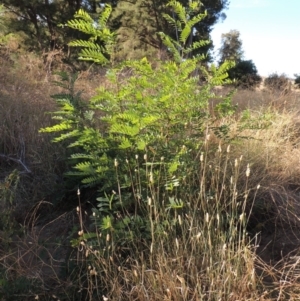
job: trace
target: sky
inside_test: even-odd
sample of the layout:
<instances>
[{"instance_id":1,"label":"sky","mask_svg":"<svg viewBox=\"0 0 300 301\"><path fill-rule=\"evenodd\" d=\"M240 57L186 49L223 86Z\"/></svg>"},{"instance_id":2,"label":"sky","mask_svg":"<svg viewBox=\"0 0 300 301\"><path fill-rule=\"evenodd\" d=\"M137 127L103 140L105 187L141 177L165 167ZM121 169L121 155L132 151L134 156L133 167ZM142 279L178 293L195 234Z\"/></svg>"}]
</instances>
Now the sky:
<instances>
[{"instance_id":1,"label":"sky","mask_svg":"<svg viewBox=\"0 0 300 301\"><path fill-rule=\"evenodd\" d=\"M215 46L215 55L220 47L222 33L226 33L232 30L238 30L240 33L240 37L243 43L244 59L253 61L257 68L258 72L261 76L267 76L275 72L279 74L283 73L293 79L295 73L300 74L300 0L230 0L229 8L225 11L227 18L215 25L211 33L211 36Z\"/></svg>"}]
</instances>

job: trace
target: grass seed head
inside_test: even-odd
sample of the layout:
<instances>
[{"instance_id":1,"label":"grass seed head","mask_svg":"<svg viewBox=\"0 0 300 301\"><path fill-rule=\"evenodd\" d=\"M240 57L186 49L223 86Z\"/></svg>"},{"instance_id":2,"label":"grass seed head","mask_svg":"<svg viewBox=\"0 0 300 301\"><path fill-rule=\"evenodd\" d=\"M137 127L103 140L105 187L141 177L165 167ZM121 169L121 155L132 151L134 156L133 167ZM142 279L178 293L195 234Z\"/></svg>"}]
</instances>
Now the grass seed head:
<instances>
[{"instance_id":1,"label":"grass seed head","mask_svg":"<svg viewBox=\"0 0 300 301\"><path fill-rule=\"evenodd\" d=\"M209 213L206 213L205 219L208 224L209 222Z\"/></svg>"},{"instance_id":2,"label":"grass seed head","mask_svg":"<svg viewBox=\"0 0 300 301\"><path fill-rule=\"evenodd\" d=\"M203 151L200 156L200 162L203 162L204 156L203 155Z\"/></svg>"},{"instance_id":3,"label":"grass seed head","mask_svg":"<svg viewBox=\"0 0 300 301\"><path fill-rule=\"evenodd\" d=\"M249 164L247 164L246 175L246 177L249 177L250 173L250 168Z\"/></svg>"}]
</instances>

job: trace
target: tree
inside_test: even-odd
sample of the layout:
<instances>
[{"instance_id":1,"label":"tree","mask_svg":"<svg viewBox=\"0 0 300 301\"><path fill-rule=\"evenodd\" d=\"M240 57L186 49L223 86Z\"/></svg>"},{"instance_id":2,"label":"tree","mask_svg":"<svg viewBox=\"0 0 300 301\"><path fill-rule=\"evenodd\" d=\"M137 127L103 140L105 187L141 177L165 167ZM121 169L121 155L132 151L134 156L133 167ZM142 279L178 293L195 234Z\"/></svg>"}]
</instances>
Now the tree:
<instances>
[{"instance_id":1,"label":"tree","mask_svg":"<svg viewBox=\"0 0 300 301\"><path fill-rule=\"evenodd\" d=\"M219 50L219 65L227 61L231 61L235 63L235 66L229 70L228 74L230 79L235 81L235 86L242 88L253 88L257 86L261 83L262 79L258 74L256 67L252 60L243 60L243 56L242 41L240 37L240 32L236 30L231 30L231 31L222 35L221 46Z\"/></svg>"},{"instance_id":2,"label":"tree","mask_svg":"<svg viewBox=\"0 0 300 301\"><path fill-rule=\"evenodd\" d=\"M236 30L232 30L229 32L221 35L221 46L219 50L219 58L220 56L219 62L220 64L224 62L226 60L230 60L235 62L236 63L242 60L243 54L242 45L242 41L240 37L240 32Z\"/></svg>"},{"instance_id":3,"label":"tree","mask_svg":"<svg viewBox=\"0 0 300 301\"><path fill-rule=\"evenodd\" d=\"M162 44L157 35L157 32L162 31L165 26L166 28L166 23L161 15L163 11L164 1L150 0L138 0L134 1L119 1L113 12L111 23L112 28L116 31L117 35L116 54L116 59L119 60L126 59L141 58L145 56L149 57L160 54L157 50L162 49Z\"/></svg>"},{"instance_id":4,"label":"tree","mask_svg":"<svg viewBox=\"0 0 300 301\"><path fill-rule=\"evenodd\" d=\"M88 12L93 19L97 20L97 17L102 8L103 3L111 4L113 8L113 13L109 25L110 29L118 34L116 49L117 58L121 60L125 58L137 58L145 56L152 57L152 61L166 53L166 48L157 34L159 32L163 32L169 35L176 40L179 34L163 17L163 13L169 14L174 17L174 11L167 4L168 0L134 0L130 1L122 0L14 0L2 0L3 6L17 17L12 19L9 25L11 32L21 32L25 33L25 44L28 49L36 51L51 51L59 49L68 52L67 44L71 40L78 37L85 38L82 34L69 29L62 28L58 25L64 24L81 8ZM181 0L180 2L186 10L186 14L192 18L199 13L207 12L206 18L200 24L195 24L188 40L189 45L190 43L209 39L212 26L219 20L225 18L224 10L228 7L229 0L203 0L198 10L189 11L189 3L198 3L197 1ZM207 54L213 46L212 42L201 49L194 50L190 55L203 54ZM212 58L208 54L207 59Z\"/></svg>"},{"instance_id":5,"label":"tree","mask_svg":"<svg viewBox=\"0 0 300 301\"><path fill-rule=\"evenodd\" d=\"M28 49L39 51L50 51L56 49L61 49L66 46L67 42L72 38L74 38L74 32L64 30L58 25L63 24L69 20L80 7L82 7L90 11L95 10L95 3L99 1L75 0L2 0L3 5L9 12L13 13L16 17L11 19L11 21L8 25L12 33L17 32L22 32L26 34L25 43Z\"/></svg>"},{"instance_id":6,"label":"tree","mask_svg":"<svg viewBox=\"0 0 300 301\"><path fill-rule=\"evenodd\" d=\"M24 38L22 34L20 33L12 32L11 29L8 24L17 18L5 8L4 5L0 5L0 53L5 55L6 56L12 51L20 50L22 47L23 42L24 44Z\"/></svg>"},{"instance_id":7,"label":"tree","mask_svg":"<svg viewBox=\"0 0 300 301\"><path fill-rule=\"evenodd\" d=\"M118 35L117 43L118 57L121 60L125 58L139 58L148 55L161 58L165 53L166 49L159 37L157 33L162 31L167 34L175 40L178 40L179 34L179 30L167 22L163 16L164 13L176 18L174 10L169 6L167 6L168 0L138 0L132 1L118 0L116 1L110 1L114 7L111 23L112 29L116 31ZM195 24L188 40L189 44L203 40L209 40L212 27L217 21L226 17L223 11L228 7L228 0L221 1L217 0L204 0L201 5L198 5L198 10L189 10L189 5L192 3L196 4L196 1L181 0L177 2L184 7L186 14L192 18L200 13L204 14L206 11L206 18L203 19L203 22ZM192 52L191 55L204 54L208 54L209 50L213 48L213 44L211 43L202 48ZM211 59L211 55L207 55L207 60Z\"/></svg>"},{"instance_id":8,"label":"tree","mask_svg":"<svg viewBox=\"0 0 300 301\"><path fill-rule=\"evenodd\" d=\"M231 80L235 80L235 85L238 87L246 89L249 88L254 88L258 86L261 83L262 79L258 74L257 69L255 65L252 60L242 60L238 62L237 62L235 66L231 69L228 71L229 77Z\"/></svg>"}]
</instances>

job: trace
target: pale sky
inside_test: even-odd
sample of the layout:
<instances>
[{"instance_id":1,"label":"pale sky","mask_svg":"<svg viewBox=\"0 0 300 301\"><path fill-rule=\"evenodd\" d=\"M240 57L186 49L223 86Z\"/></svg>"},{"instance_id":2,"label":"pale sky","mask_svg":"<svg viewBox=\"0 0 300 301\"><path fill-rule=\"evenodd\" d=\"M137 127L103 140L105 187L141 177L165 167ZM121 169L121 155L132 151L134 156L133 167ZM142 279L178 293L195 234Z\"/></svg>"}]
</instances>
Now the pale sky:
<instances>
[{"instance_id":1,"label":"pale sky","mask_svg":"<svg viewBox=\"0 0 300 301\"><path fill-rule=\"evenodd\" d=\"M225 11L227 18L223 21L215 25L211 33L211 36L215 46L215 54L219 48L221 40L221 34L229 32L231 30L238 30L240 33L240 37L243 43L244 59L253 61L257 68L258 72L261 76L267 76L274 72L283 73L292 78L295 73L300 73L300 0L230 0L229 9Z\"/></svg>"}]
</instances>

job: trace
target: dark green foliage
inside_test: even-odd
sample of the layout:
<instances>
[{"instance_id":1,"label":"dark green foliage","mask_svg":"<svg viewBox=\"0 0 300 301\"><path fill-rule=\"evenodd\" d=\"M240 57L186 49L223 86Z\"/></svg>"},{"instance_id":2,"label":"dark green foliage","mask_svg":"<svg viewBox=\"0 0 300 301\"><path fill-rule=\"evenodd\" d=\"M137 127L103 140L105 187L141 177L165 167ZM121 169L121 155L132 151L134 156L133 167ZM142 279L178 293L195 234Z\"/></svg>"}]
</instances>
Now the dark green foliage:
<instances>
[{"instance_id":1,"label":"dark green foliage","mask_svg":"<svg viewBox=\"0 0 300 301\"><path fill-rule=\"evenodd\" d=\"M12 235L16 233L19 229L19 225L14 218L13 214L15 206L15 197L20 178L19 171L15 170L5 178L3 182L0 182L0 207L1 211L0 222L0 230L2 242L2 247L5 247L10 241Z\"/></svg>"},{"instance_id":2,"label":"dark green foliage","mask_svg":"<svg viewBox=\"0 0 300 301\"><path fill-rule=\"evenodd\" d=\"M300 88L300 74L294 74L295 80L294 82L296 87L299 88Z\"/></svg>"},{"instance_id":3,"label":"dark green foliage","mask_svg":"<svg viewBox=\"0 0 300 301\"><path fill-rule=\"evenodd\" d=\"M1 300L14 301L18 301L29 300L29 297L34 298L36 294L35 295L34 290L36 293L38 285L40 287L41 287L41 283L38 284L36 280L29 279L25 277L20 277L13 280L7 279L7 275L3 272L3 274L0 268L0 296Z\"/></svg>"},{"instance_id":4,"label":"dark green foliage","mask_svg":"<svg viewBox=\"0 0 300 301\"><path fill-rule=\"evenodd\" d=\"M262 79L258 74L256 67L252 60L242 60L237 63L233 68L228 71L229 77L231 80L235 80L235 85L238 87L245 89L251 89L256 87L260 85Z\"/></svg>"},{"instance_id":5,"label":"dark green foliage","mask_svg":"<svg viewBox=\"0 0 300 301\"><path fill-rule=\"evenodd\" d=\"M265 87L273 91L289 92L290 88L291 85L289 80L285 74L282 74L280 75L276 73L274 73L270 75L264 80L264 83Z\"/></svg>"},{"instance_id":6,"label":"dark green foliage","mask_svg":"<svg viewBox=\"0 0 300 301\"><path fill-rule=\"evenodd\" d=\"M56 0L52 1L34 0L4 0L2 1L9 14L6 25L10 34L17 36L22 43L22 48L38 51L44 51L45 57L53 51L68 62L72 62L67 45L74 38L85 40L85 35L81 32L63 28L59 25L66 23L80 8L90 13L91 20L96 21L98 13L102 10L101 2L92 0ZM117 33L118 37L115 49L115 60L120 61L124 59L139 59L145 56L152 57L153 61L166 57L166 47L156 32L164 32L176 41L178 36L175 29L162 17L165 12L174 18L175 14L167 5L168 1L146 0L120 1L105 1L106 4L110 3L113 8L113 16L108 28ZM198 10L191 13L189 6L192 2L185 0L179 1L189 15L193 18L195 14L206 12L207 16L202 22L194 25L194 29L188 40L189 44L208 39L213 25L219 20L225 18L224 10L228 7L228 0L223 1L215 0L202 0L202 6L198 5ZM208 54L206 59L210 60L209 50L214 46L210 43L201 48L193 49L191 55ZM93 57L93 53L89 52L88 57Z\"/></svg>"},{"instance_id":7,"label":"dark green foliage","mask_svg":"<svg viewBox=\"0 0 300 301\"><path fill-rule=\"evenodd\" d=\"M161 14L164 10L165 1L146 0L138 0L136 1L119 1L113 11L111 22L110 21L112 28L117 32L116 56L116 60L119 61L126 59L139 59L145 56L154 56L159 58L159 53L162 49L163 45L157 36L157 32L164 30L166 27L166 23Z\"/></svg>"},{"instance_id":8,"label":"dark green foliage","mask_svg":"<svg viewBox=\"0 0 300 301\"><path fill-rule=\"evenodd\" d=\"M179 18L172 6L167 6L168 0L159 1L155 0L138 0L131 2L119 0L120 1L110 1L115 4L111 21L112 27L118 34L118 40L116 50L118 60L126 59L141 58L144 56L153 57L153 61L165 58L166 47L157 34L157 32L163 32L169 36L174 40L178 41L178 29L174 28L174 25L166 21L163 14L167 14L172 18L176 20L178 26L180 23ZM194 42L209 40L209 35L214 24L220 19L226 18L223 12L228 7L228 1L208 0L203 1L200 6L197 1L190 1L182 0L180 1L171 1L170 3L177 3L182 6L185 10L186 15L190 15L191 19L196 15L200 13L202 14L206 13L206 18L194 25L193 29L194 34L191 33L187 42L190 46ZM211 42L201 48L193 49L192 55L207 54L213 46ZM210 60L209 54L206 59ZM192 10L190 6L194 6Z\"/></svg>"},{"instance_id":9,"label":"dark green foliage","mask_svg":"<svg viewBox=\"0 0 300 301\"><path fill-rule=\"evenodd\" d=\"M25 45L30 49L50 51L56 49L63 48L64 40L66 37L58 26L59 24L64 22L71 18L75 11L79 9L83 1L69 0L71 1L59 0L50 1L34 0L3 0L2 2L8 11L12 12L14 16L10 19L10 23L8 25L12 33L17 33L20 31L25 34Z\"/></svg>"}]
</instances>

